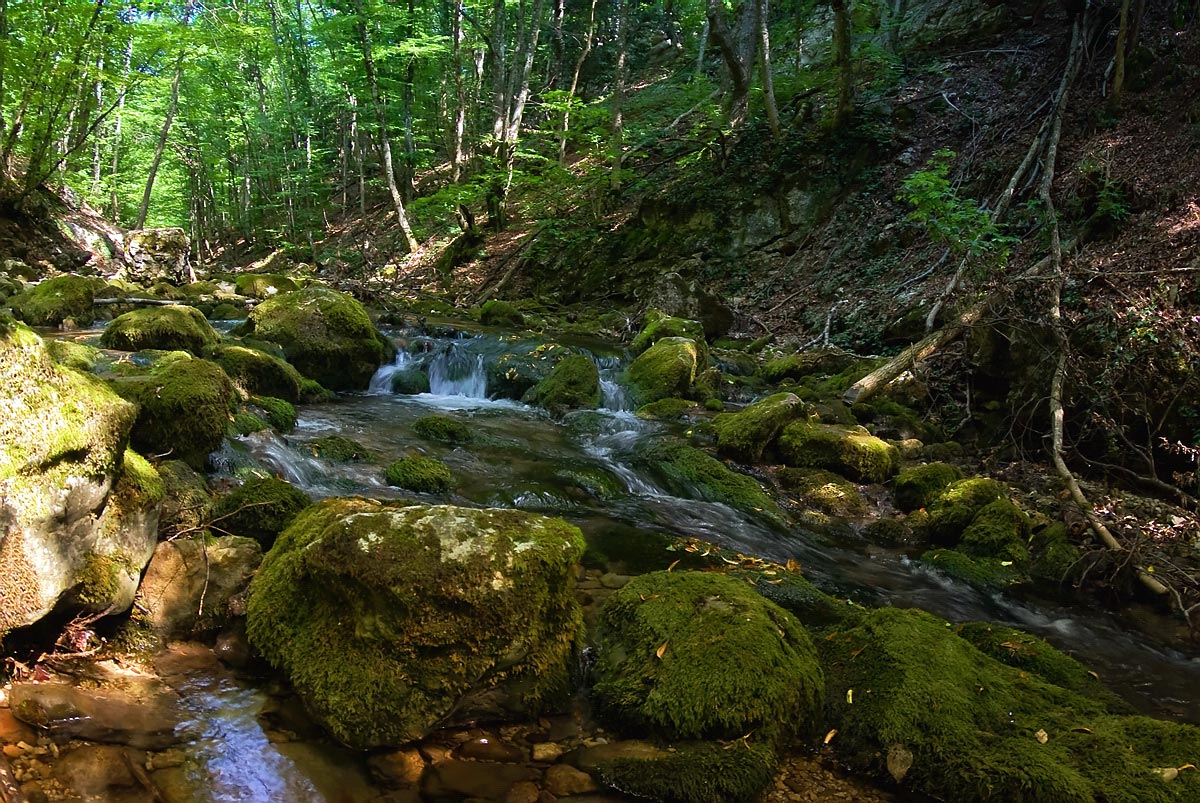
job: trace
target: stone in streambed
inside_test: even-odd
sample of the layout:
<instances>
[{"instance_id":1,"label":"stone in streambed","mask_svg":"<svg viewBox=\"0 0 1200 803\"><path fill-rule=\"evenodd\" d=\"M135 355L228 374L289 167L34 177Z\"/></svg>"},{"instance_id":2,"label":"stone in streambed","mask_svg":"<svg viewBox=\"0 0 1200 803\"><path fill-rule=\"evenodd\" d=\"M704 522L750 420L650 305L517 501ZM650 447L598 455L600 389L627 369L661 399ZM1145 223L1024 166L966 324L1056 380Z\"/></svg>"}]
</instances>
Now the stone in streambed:
<instances>
[{"instance_id":1,"label":"stone in streambed","mask_svg":"<svg viewBox=\"0 0 1200 803\"><path fill-rule=\"evenodd\" d=\"M138 694L112 689L84 689L64 683L15 683L10 693L10 703L15 716L25 722L48 732L51 737L63 741L74 738L160 751L184 740L184 734L176 732L178 727L188 716L173 693L164 690L143 692Z\"/></svg>"},{"instance_id":2,"label":"stone in streambed","mask_svg":"<svg viewBox=\"0 0 1200 803\"><path fill-rule=\"evenodd\" d=\"M513 764L473 761L452 760L432 765L421 780L421 791L423 795L434 800L460 800L464 798L481 798L485 800L498 800L515 784L535 778L537 774L530 768Z\"/></svg>"}]
</instances>

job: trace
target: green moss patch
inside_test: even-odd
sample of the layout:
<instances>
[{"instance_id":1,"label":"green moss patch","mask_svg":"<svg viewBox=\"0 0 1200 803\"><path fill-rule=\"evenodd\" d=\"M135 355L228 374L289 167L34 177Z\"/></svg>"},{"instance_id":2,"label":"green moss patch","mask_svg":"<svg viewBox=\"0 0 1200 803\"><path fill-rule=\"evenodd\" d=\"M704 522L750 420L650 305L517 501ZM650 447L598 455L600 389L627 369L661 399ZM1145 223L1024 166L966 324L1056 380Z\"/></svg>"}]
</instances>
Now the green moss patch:
<instances>
[{"instance_id":1,"label":"green moss patch","mask_svg":"<svg viewBox=\"0 0 1200 803\"><path fill-rule=\"evenodd\" d=\"M895 447L861 429L803 422L794 422L786 427L779 440L779 449L788 465L796 467L824 468L841 474L855 481L869 483L883 483L898 471L899 454Z\"/></svg>"},{"instance_id":2,"label":"green moss patch","mask_svg":"<svg viewBox=\"0 0 1200 803\"><path fill-rule=\"evenodd\" d=\"M575 409L594 409L600 406L602 398L597 367L591 359L583 355L570 355L561 360L551 371L549 375L529 391L522 400L526 403L542 407L556 416Z\"/></svg>"},{"instance_id":3,"label":"green moss patch","mask_svg":"<svg viewBox=\"0 0 1200 803\"><path fill-rule=\"evenodd\" d=\"M653 309L646 313L644 326L630 344L631 351L636 355L644 352L661 339L669 337L690 339L699 345L705 343L704 327L698 322L670 316Z\"/></svg>"},{"instance_id":4,"label":"green moss patch","mask_svg":"<svg viewBox=\"0 0 1200 803\"><path fill-rule=\"evenodd\" d=\"M545 343L528 352L516 352L504 354L486 366L488 395L493 398L507 398L519 400L535 386L547 377L552 369L563 359L573 353L570 349L555 343Z\"/></svg>"},{"instance_id":5,"label":"green moss patch","mask_svg":"<svg viewBox=\"0 0 1200 803\"><path fill-rule=\"evenodd\" d=\"M902 470L896 478L894 484L894 494L897 507L903 511L908 512L927 506L952 483L962 479L962 472L953 465L938 462L925 464Z\"/></svg>"},{"instance_id":6,"label":"green moss patch","mask_svg":"<svg viewBox=\"0 0 1200 803\"><path fill-rule=\"evenodd\" d=\"M272 428L281 433L288 433L294 429L297 419L297 411L291 403L283 399L263 396L255 396L250 400L253 405L264 412L265 418Z\"/></svg>"},{"instance_id":7,"label":"green moss patch","mask_svg":"<svg viewBox=\"0 0 1200 803\"><path fill-rule=\"evenodd\" d=\"M415 395L430 392L431 388L429 377L425 372L417 369L400 370L393 374L391 380L391 392L400 395Z\"/></svg>"},{"instance_id":8,"label":"green moss patch","mask_svg":"<svg viewBox=\"0 0 1200 803\"><path fill-rule=\"evenodd\" d=\"M217 347L210 358L222 367L238 387L246 394L274 397L293 403L301 401L301 386L304 378L292 365L281 359L256 349L233 345Z\"/></svg>"},{"instance_id":9,"label":"green moss patch","mask_svg":"<svg viewBox=\"0 0 1200 803\"><path fill-rule=\"evenodd\" d=\"M492 326L522 327L525 323L524 315L512 304L506 301L493 299L484 303L480 310L479 319L482 324Z\"/></svg>"},{"instance_id":10,"label":"green moss patch","mask_svg":"<svg viewBox=\"0 0 1200 803\"><path fill-rule=\"evenodd\" d=\"M979 511L989 504L1007 496L1007 489L999 482L986 478L975 477L954 482L938 495L926 507L927 515L919 524L914 522L914 527L935 544L952 547L958 543L964 531Z\"/></svg>"},{"instance_id":11,"label":"green moss patch","mask_svg":"<svg viewBox=\"0 0 1200 803\"><path fill-rule=\"evenodd\" d=\"M811 639L792 615L761 597L743 581L717 574L690 572L657 572L637 577L611 597L600 614L594 694L602 712L622 729L641 733L648 730L669 739L736 739L753 732L757 739L772 745L796 732L815 731L820 723L824 680Z\"/></svg>"},{"instance_id":12,"label":"green moss patch","mask_svg":"<svg viewBox=\"0 0 1200 803\"><path fill-rule=\"evenodd\" d=\"M237 277L235 281L236 292L241 295L258 299L265 299L281 293L291 292L299 289L297 283L288 277L276 274L242 274Z\"/></svg>"},{"instance_id":13,"label":"green moss patch","mask_svg":"<svg viewBox=\"0 0 1200 803\"><path fill-rule=\"evenodd\" d=\"M304 447L310 450L314 456L336 462L356 462L371 459L370 451L353 439L342 436L335 435L319 438L305 443Z\"/></svg>"},{"instance_id":14,"label":"green moss patch","mask_svg":"<svg viewBox=\"0 0 1200 803\"><path fill-rule=\"evenodd\" d=\"M36 286L13 297L10 301L13 311L24 321L33 326L57 326L68 320L87 323L93 306L96 280L73 275L63 275L42 282Z\"/></svg>"},{"instance_id":15,"label":"green moss patch","mask_svg":"<svg viewBox=\"0 0 1200 803\"><path fill-rule=\"evenodd\" d=\"M688 417L701 409L697 403L688 400L675 398L668 398L644 405L635 412L636 416L644 420L665 421L676 421Z\"/></svg>"},{"instance_id":16,"label":"green moss patch","mask_svg":"<svg viewBox=\"0 0 1200 803\"><path fill-rule=\"evenodd\" d=\"M218 344L219 337L202 313L194 307L174 305L150 307L134 310L117 317L105 329L101 336L101 344L107 348L128 351L138 351L146 349L173 350L183 350L199 355Z\"/></svg>"},{"instance_id":17,"label":"green moss patch","mask_svg":"<svg viewBox=\"0 0 1200 803\"><path fill-rule=\"evenodd\" d=\"M856 518L864 516L867 511L866 502L856 486L839 475L820 469L784 469L777 474L780 485L802 505L828 515L843 518Z\"/></svg>"},{"instance_id":18,"label":"green moss patch","mask_svg":"<svg viewBox=\"0 0 1200 803\"><path fill-rule=\"evenodd\" d=\"M265 549L269 549L279 535L301 511L313 502L308 495L286 482L273 478L255 478L248 481L217 501L212 510L212 528L223 533L255 539Z\"/></svg>"},{"instance_id":19,"label":"green moss patch","mask_svg":"<svg viewBox=\"0 0 1200 803\"><path fill-rule=\"evenodd\" d=\"M771 360L764 364L760 372L763 378L769 382L776 383L786 380L798 380L814 375L825 375L838 374L853 366L857 359L852 355L838 351L813 351L797 353Z\"/></svg>"},{"instance_id":20,"label":"green moss patch","mask_svg":"<svg viewBox=\"0 0 1200 803\"><path fill-rule=\"evenodd\" d=\"M385 476L388 484L408 490L423 493L443 493L448 491L454 486L454 478L448 466L441 461L434 458L419 456L409 456L393 462L385 469Z\"/></svg>"},{"instance_id":21,"label":"green moss patch","mask_svg":"<svg viewBox=\"0 0 1200 803\"><path fill-rule=\"evenodd\" d=\"M719 503L781 523L783 516L773 501L753 478L733 471L719 460L700 450L675 440L662 440L641 445L634 456L636 463L659 478L672 493Z\"/></svg>"},{"instance_id":22,"label":"green moss patch","mask_svg":"<svg viewBox=\"0 0 1200 803\"><path fill-rule=\"evenodd\" d=\"M640 406L663 399L688 396L699 369L703 367L699 357L700 351L695 341L683 338L665 338L657 342L635 360L626 371L626 380L635 404Z\"/></svg>"},{"instance_id":23,"label":"green moss patch","mask_svg":"<svg viewBox=\"0 0 1200 803\"><path fill-rule=\"evenodd\" d=\"M464 423L448 416L438 415L429 415L416 420L413 425L413 431L422 438L447 444L458 445L469 443L474 439L474 432Z\"/></svg>"},{"instance_id":24,"label":"green moss patch","mask_svg":"<svg viewBox=\"0 0 1200 803\"><path fill-rule=\"evenodd\" d=\"M58 364L85 373L91 372L95 369L100 353L95 347L86 344L73 341L53 339L46 342L46 349L51 359Z\"/></svg>"},{"instance_id":25,"label":"green moss patch","mask_svg":"<svg viewBox=\"0 0 1200 803\"><path fill-rule=\"evenodd\" d=\"M575 566L585 547L581 532L564 522L514 510L481 510L443 506L386 505L362 499L322 501L300 514L266 557L250 591L247 626L252 645L289 678L311 713L339 739L356 748L403 744L418 739L453 715L457 721L471 718L482 704L499 700L533 715L568 691L574 643L583 621L573 586Z\"/></svg>"},{"instance_id":26,"label":"green moss patch","mask_svg":"<svg viewBox=\"0 0 1200 803\"><path fill-rule=\"evenodd\" d=\"M1000 499L983 506L963 532L958 548L965 553L975 557L996 558L1011 564L1022 570L1028 569L1029 555L1027 544L1030 528L1028 516L1019 508L1007 499Z\"/></svg>"},{"instance_id":27,"label":"green moss patch","mask_svg":"<svg viewBox=\"0 0 1200 803\"><path fill-rule=\"evenodd\" d=\"M804 403L793 393L779 393L756 402L736 413L718 416L713 422L718 438L718 448L720 452L735 459L753 462L760 461L767 447L772 444L786 425L804 412Z\"/></svg>"},{"instance_id":28,"label":"green moss patch","mask_svg":"<svg viewBox=\"0 0 1200 803\"><path fill-rule=\"evenodd\" d=\"M606 785L635 797L667 803L749 803L759 798L760 793L773 782L777 761L775 751L768 746L752 742L731 745L704 743L691 743L676 745L654 757L644 758L629 757L599 762L596 772Z\"/></svg>"}]
</instances>

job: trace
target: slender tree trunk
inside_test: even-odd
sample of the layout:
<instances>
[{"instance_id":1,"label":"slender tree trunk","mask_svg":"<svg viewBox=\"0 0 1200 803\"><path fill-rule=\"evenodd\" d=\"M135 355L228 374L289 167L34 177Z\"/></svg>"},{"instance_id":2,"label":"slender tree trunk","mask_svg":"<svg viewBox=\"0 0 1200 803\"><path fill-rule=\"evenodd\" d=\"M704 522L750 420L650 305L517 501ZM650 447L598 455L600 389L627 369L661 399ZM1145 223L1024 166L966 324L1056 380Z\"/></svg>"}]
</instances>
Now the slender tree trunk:
<instances>
[{"instance_id":1,"label":"slender tree trunk","mask_svg":"<svg viewBox=\"0 0 1200 803\"><path fill-rule=\"evenodd\" d=\"M710 22L706 15L703 25L699 40L694 73L694 79L698 79L704 75L704 71L705 57L710 35Z\"/></svg>"},{"instance_id":2,"label":"slender tree trunk","mask_svg":"<svg viewBox=\"0 0 1200 803\"><path fill-rule=\"evenodd\" d=\"M760 3L758 8L760 62L762 78L764 102L769 126L775 139L780 139L782 135L780 119L774 89L770 50L769 27L769 0L756 0Z\"/></svg>"},{"instance_id":3,"label":"slender tree trunk","mask_svg":"<svg viewBox=\"0 0 1200 803\"><path fill-rule=\"evenodd\" d=\"M451 18L452 26L452 67L454 75L455 101L454 121L452 128L451 159L452 181L456 183L461 179L463 162L463 141L465 132L466 112L466 97L463 76L463 64L462 53L463 31L462 27L463 19L462 0L451 0L453 7Z\"/></svg>"},{"instance_id":4,"label":"slender tree trunk","mask_svg":"<svg viewBox=\"0 0 1200 803\"><path fill-rule=\"evenodd\" d=\"M110 177L112 181L111 196L111 218L115 221L119 221L120 204L119 200L117 176L119 170L122 136L123 116L128 88L132 57L133 41L131 36L126 43L122 86L120 91L112 138L112 157L110 165Z\"/></svg>"},{"instance_id":5,"label":"slender tree trunk","mask_svg":"<svg viewBox=\"0 0 1200 803\"><path fill-rule=\"evenodd\" d=\"M8 10L8 0L0 0L0 140L4 136L6 124L4 114L5 88L5 78L7 62L7 53L9 45ZM4 168L0 164L0 169Z\"/></svg>"},{"instance_id":6,"label":"slender tree trunk","mask_svg":"<svg viewBox=\"0 0 1200 803\"><path fill-rule=\"evenodd\" d=\"M1114 111L1120 108L1125 81L1127 42L1130 26L1130 12L1131 0L1123 0L1120 10L1118 36L1117 35L1113 82L1109 99L1109 108Z\"/></svg>"},{"instance_id":7,"label":"slender tree trunk","mask_svg":"<svg viewBox=\"0 0 1200 803\"><path fill-rule=\"evenodd\" d=\"M834 119L834 127L838 129L844 128L849 122L853 114L854 106L854 87L852 65L851 21L846 0L831 0L831 6L834 12L834 57L837 74L837 98Z\"/></svg>"},{"instance_id":8,"label":"slender tree trunk","mask_svg":"<svg viewBox=\"0 0 1200 803\"><path fill-rule=\"evenodd\" d=\"M595 30L596 11L598 0L591 0L588 26L583 46L574 66L571 83L567 95L559 144L559 158L560 164L565 166L566 160L566 146L570 123L571 107L578 88L579 79L583 66L593 47Z\"/></svg>"},{"instance_id":9,"label":"slender tree trunk","mask_svg":"<svg viewBox=\"0 0 1200 803\"><path fill-rule=\"evenodd\" d=\"M92 167L92 177L91 194L93 198L99 193L101 180L102 140L100 136L95 136L93 144ZM103 102L103 87L102 76L104 65L104 58L98 56L97 75L93 88L97 114L101 109Z\"/></svg>"},{"instance_id":10,"label":"slender tree trunk","mask_svg":"<svg viewBox=\"0 0 1200 803\"><path fill-rule=\"evenodd\" d=\"M629 5L634 0L617 0L616 21L617 26L616 39L617 55L615 89L613 96L613 125L611 145L612 163L610 177L610 192L615 196L620 190L622 182L623 158L623 113L628 75L627 52L627 42L629 18Z\"/></svg>"},{"instance_id":11,"label":"slender tree trunk","mask_svg":"<svg viewBox=\"0 0 1200 803\"><path fill-rule=\"evenodd\" d=\"M723 0L708 0L707 15L710 36L717 45L726 68L730 93L728 104L730 125L736 127L743 123L748 115L749 93L759 37L759 27L756 19L758 7L756 0L744 0L736 7L735 30L731 30L725 19L725 8Z\"/></svg>"},{"instance_id":12,"label":"slender tree trunk","mask_svg":"<svg viewBox=\"0 0 1200 803\"><path fill-rule=\"evenodd\" d=\"M373 55L362 0L355 0L359 40L365 73L372 97L378 129L379 140L383 158L385 178L408 252L416 251L419 245L413 234L395 176L390 139L388 135L386 115L376 75Z\"/></svg>"},{"instance_id":13,"label":"slender tree trunk","mask_svg":"<svg viewBox=\"0 0 1200 803\"><path fill-rule=\"evenodd\" d=\"M548 89L557 89L560 81L565 55L564 30L565 4L564 0L553 0L552 13L553 44L549 75L546 85Z\"/></svg>"},{"instance_id":14,"label":"slender tree trunk","mask_svg":"<svg viewBox=\"0 0 1200 803\"><path fill-rule=\"evenodd\" d=\"M505 31L506 21L505 0L495 0L493 10L492 44L490 50L492 56L493 100L493 110L494 118L492 136L497 148L500 148L505 137L508 105L506 90L508 85L506 65L506 36Z\"/></svg>"},{"instance_id":15,"label":"slender tree trunk","mask_svg":"<svg viewBox=\"0 0 1200 803\"><path fill-rule=\"evenodd\" d=\"M147 218L153 187L177 109L180 83L185 53L182 47L178 56L172 81L171 94L167 111L157 144L154 156L149 171L134 229L142 229Z\"/></svg>"}]
</instances>

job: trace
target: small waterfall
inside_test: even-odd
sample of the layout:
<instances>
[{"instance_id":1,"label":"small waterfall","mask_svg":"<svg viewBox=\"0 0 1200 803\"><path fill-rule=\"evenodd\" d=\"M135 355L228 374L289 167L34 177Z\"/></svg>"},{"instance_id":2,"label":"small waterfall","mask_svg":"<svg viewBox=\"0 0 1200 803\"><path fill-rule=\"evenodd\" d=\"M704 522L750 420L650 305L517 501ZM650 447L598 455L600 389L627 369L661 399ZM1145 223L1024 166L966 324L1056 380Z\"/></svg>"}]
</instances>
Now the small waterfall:
<instances>
[{"instance_id":1,"label":"small waterfall","mask_svg":"<svg viewBox=\"0 0 1200 803\"><path fill-rule=\"evenodd\" d=\"M397 352L394 363L380 367L373 376L369 385L368 392L372 394L390 394L392 390L392 379L396 373L414 368L413 358L405 349L401 348Z\"/></svg>"},{"instance_id":2,"label":"small waterfall","mask_svg":"<svg viewBox=\"0 0 1200 803\"><path fill-rule=\"evenodd\" d=\"M597 366L600 378L600 384L602 396L601 409L617 412L628 411L630 406L626 390L617 380L623 368L623 362L619 357L611 356L601 356L594 354L590 355Z\"/></svg>"},{"instance_id":3,"label":"small waterfall","mask_svg":"<svg viewBox=\"0 0 1200 803\"><path fill-rule=\"evenodd\" d=\"M457 396L481 399L487 398L487 383L483 354L474 354L460 344L467 341L452 341L428 363L428 372L432 394L442 396Z\"/></svg>"}]
</instances>

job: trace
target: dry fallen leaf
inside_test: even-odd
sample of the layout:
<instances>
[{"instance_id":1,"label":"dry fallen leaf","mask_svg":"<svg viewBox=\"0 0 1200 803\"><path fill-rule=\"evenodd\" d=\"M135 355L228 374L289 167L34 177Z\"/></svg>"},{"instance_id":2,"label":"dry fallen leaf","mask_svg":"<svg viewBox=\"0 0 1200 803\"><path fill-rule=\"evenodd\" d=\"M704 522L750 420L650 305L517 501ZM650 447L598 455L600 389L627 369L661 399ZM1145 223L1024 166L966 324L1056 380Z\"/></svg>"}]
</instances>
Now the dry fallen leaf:
<instances>
[{"instance_id":1,"label":"dry fallen leaf","mask_svg":"<svg viewBox=\"0 0 1200 803\"><path fill-rule=\"evenodd\" d=\"M667 570L669 572L673 570L678 564L681 560L677 560L672 563L669 566Z\"/></svg>"},{"instance_id":2,"label":"dry fallen leaf","mask_svg":"<svg viewBox=\"0 0 1200 803\"><path fill-rule=\"evenodd\" d=\"M1043 729L1039 729L1034 735L1035 739L1041 744L1046 744L1049 738L1047 732Z\"/></svg>"},{"instance_id":3,"label":"dry fallen leaf","mask_svg":"<svg viewBox=\"0 0 1200 803\"><path fill-rule=\"evenodd\" d=\"M1167 767L1165 768L1155 768L1154 772L1160 776L1165 781L1173 781L1179 776L1179 769L1172 767Z\"/></svg>"},{"instance_id":4,"label":"dry fallen leaf","mask_svg":"<svg viewBox=\"0 0 1200 803\"><path fill-rule=\"evenodd\" d=\"M846 695L846 700L847 704L853 704L853 689L848 689Z\"/></svg>"},{"instance_id":5,"label":"dry fallen leaf","mask_svg":"<svg viewBox=\"0 0 1200 803\"><path fill-rule=\"evenodd\" d=\"M667 641L663 641L665 642L657 649L655 654L658 659L662 659L667 649L668 643Z\"/></svg>"},{"instance_id":6,"label":"dry fallen leaf","mask_svg":"<svg viewBox=\"0 0 1200 803\"><path fill-rule=\"evenodd\" d=\"M914 757L911 751L902 745L894 744L889 747L887 758L887 766L889 773L897 783L901 782L913 765Z\"/></svg>"},{"instance_id":7,"label":"dry fallen leaf","mask_svg":"<svg viewBox=\"0 0 1200 803\"><path fill-rule=\"evenodd\" d=\"M788 559L786 566L787 571L792 572L801 572L801 566L799 562L793 559Z\"/></svg>"},{"instance_id":8,"label":"dry fallen leaf","mask_svg":"<svg viewBox=\"0 0 1200 803\"><path fill-rule=\"evenodd\" d=\"M823 744L828 745L838 733L838 731L836 728L830 730L826 735L824 739Z\"/></svg>"}]
</instances>

